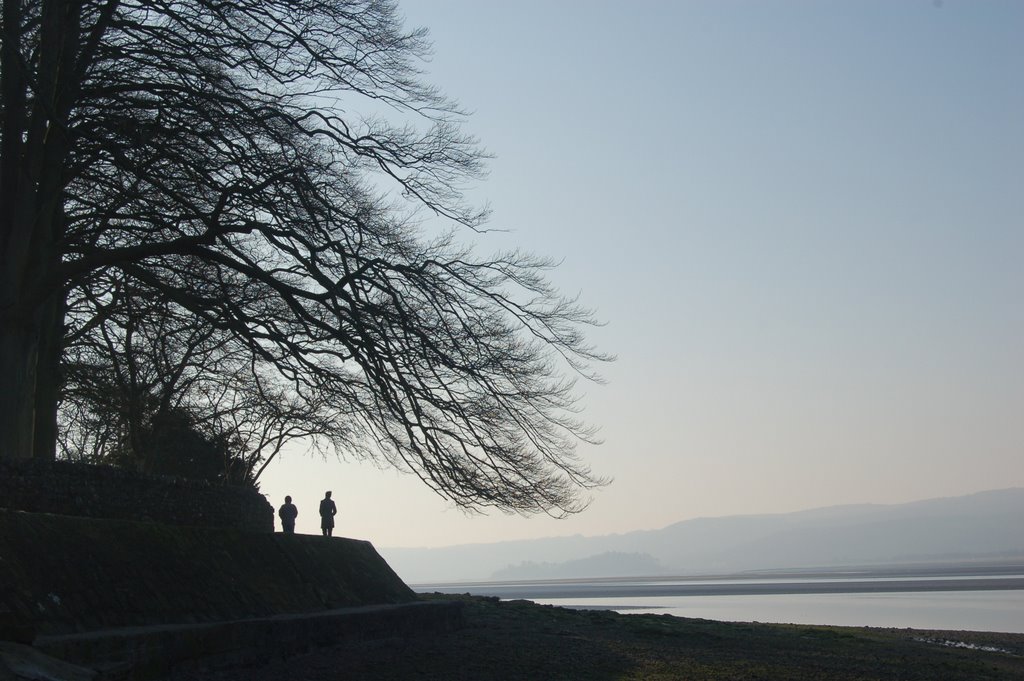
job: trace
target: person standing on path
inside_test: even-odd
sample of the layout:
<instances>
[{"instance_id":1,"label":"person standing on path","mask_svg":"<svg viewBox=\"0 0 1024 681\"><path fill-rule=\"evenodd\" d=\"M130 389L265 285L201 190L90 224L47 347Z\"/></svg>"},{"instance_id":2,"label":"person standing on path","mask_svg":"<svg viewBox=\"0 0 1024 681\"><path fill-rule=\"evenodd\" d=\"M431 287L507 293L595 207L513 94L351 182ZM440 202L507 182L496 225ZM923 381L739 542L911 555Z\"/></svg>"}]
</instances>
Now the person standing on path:
<instances>
[{"instance_id":1,"label":"person standing on path","mask_svg":"<svg viewBox=\"0 0 1024 681\"><path fill-rule=\"evenodd\" d=\"M295 524L296 518L298 514L297 508L292 502L291 496L286 496L284 504L279 508L278 515L281 521L282 529L285 534L294 534Z\"/></svg>"},{"instance_id":2,"label":"person standing on path","mask_svg":"<svg viewBox=\"0 0 1024 681\"><path fill-rule=\"evenodd\" d=\"M320 501L319 512L321 519L321 528L324 536L332 536L334 525L334 517L337 513L337 509L335 503L331 498L331 491L327 491L324 499Z\"/></svg>"}]
</instances>

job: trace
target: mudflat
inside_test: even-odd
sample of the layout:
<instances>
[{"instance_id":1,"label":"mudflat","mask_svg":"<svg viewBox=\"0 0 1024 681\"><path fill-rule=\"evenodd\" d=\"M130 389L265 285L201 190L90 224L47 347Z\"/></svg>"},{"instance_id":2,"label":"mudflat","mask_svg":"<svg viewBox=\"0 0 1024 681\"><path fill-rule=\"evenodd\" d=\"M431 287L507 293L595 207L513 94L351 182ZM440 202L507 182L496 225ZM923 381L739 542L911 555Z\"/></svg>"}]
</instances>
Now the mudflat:
<instances>
[{"instance_id":1,"label":"mudflat","mask_svg":"<svg viewBox=\"0 0 1024 681\"><path fill-rule=\"evenodd\" d=\"M557 599L801 594L1024 590L1024 563L991 563L922 565L797 571L754 571L734 574L667 577L619 577L587 579L518 580L427 585L412 585L418 591L436 591L453 594L466 593L512 599L546 600Z\"/></svg>"},{"instance_id":2,"label":"mudflat","mask_svg":"<svg viewBox=\"0 0 1024 681\"><path fill-rule=\"evenodd\" d=\"M1024 679L1024 634L1012 634L719 622L657 615L623 615L608 611L582 611L538 605L527 601L500 601L495 598L461 597L465 602L465 627L458 631L405 638L347 642L255 668L179 673L172 677L176 681L263 681L304 678L310 681L430 679L512 681L558 679L619 680L722 679L812 679L824 681L876 681L881 679L965 681ZM454 598L441 594L424 598Z\"/></svg>"},{"instance_id":3,"label":"mudflat","mask_svg":"<svg viewBox=\"0 0 1024 681\"><path fill-rule=\"evenodd\" d=\"M1024 590L1024 577L996 577L991 578L964 580L950 579L831 581L780 583L762 582L683 584L644 583L630 584L598 583L567 583L551 584L539 583L510 585L498 584L483 584L472 587L472 594L512 599L547 599L657 597L740 595L826 594L833 593L887 593L906 592ZM453 589L450 593L459 593Z\"/></svg>"}]
</instances>

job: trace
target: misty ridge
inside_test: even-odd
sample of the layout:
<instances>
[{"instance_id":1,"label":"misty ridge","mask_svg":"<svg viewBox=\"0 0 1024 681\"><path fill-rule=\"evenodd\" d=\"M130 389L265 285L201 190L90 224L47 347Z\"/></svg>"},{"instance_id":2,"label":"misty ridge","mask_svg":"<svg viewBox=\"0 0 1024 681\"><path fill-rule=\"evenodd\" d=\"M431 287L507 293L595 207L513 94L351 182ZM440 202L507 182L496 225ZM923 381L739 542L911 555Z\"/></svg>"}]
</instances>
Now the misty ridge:
<instances>
[{"instance_id":1,"label":"misty ridge","mask_svg":"<svg viewBox=\"0 0 1024 681\"><path fill-rule=\"evenodd\" d=\"M432 548L380 548L390 565L410 583L714 574L751 570L791 569L926 562L948 563L1024 556L1024 487L892 505L850 505L820 508L792 513L701 518L679 522L660 529L599 536L573 536Z\"/></svg>"}]
</instances>

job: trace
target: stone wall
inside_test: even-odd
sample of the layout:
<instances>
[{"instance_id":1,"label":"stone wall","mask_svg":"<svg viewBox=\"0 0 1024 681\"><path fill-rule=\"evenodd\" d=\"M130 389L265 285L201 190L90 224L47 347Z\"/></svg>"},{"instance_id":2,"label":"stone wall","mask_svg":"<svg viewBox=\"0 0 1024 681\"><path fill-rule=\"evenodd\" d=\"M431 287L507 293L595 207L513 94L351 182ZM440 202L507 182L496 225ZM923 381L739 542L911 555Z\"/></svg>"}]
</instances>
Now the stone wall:
<instances>
[{"instance_id":1,"label":"stone wall","mask_svg":"<svg viewBox=\"0 0 1024 681\"><path fill-rule=\"evenodd\" d=\"M85 517L147 521L179 525L234 528L265 533L274 532L274 510L265 497L253 488L228 486L172 477L144 475L124 469L63 461L45 462L0 462L0 508L23 511Z\"/></svg>"},{"instance_id":2,"label":"stone wall","mask_svg":"<svg viewBox=\"0 0 1024 681\"><path fill-rule=\"evenodd\" d=\"M60 635L122 627L219 622L330 610L339 608L415 601L415 596L368 542L343 538L245 531L219 527L197 527L0 510L0 615L6 612L10 623L39 635Z\"/></svg>"}]
</instances>

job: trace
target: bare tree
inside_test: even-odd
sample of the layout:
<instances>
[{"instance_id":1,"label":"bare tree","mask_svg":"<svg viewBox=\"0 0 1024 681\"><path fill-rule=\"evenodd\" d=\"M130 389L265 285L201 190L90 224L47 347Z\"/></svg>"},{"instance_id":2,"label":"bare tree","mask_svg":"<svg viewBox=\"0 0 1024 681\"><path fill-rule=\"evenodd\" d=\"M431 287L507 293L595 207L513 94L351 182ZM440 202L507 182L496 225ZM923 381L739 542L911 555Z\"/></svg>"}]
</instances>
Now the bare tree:
<instances>
[{"instance_id":1,"label":"bare tree","mask_svg":"<svg viewBox=\"0 0 1024 681\"><path fill-rule=\"evenodd\" d=\"M272 459L292 440L305 439L348 452L360 444L353 441L344 408L295 398L280 378L254 359L248 347L228 332L198 322L193 314L163 299L139 295L128 281L112 279L108 270L103 281L96 280L72 293L82 295L67 301L68 331L65 341L58 447L64 458L116 464L150 472L179 473L231 482L255 482ZM183 447L155 446L167 426L173 426L181 437L192 437L208 455L197 459ZM189 471L189 459L198 468Z\"/></svg>"},{"instance_id":2,"label":"bare tree","mask_svg":"<svg viewBox=\"0 0 1024 681\"><path fill-rule=\"evenodd\" d=\"M481 174L483 157L475 141L460 132L457 105L423 82L417 64L427 51L424 31L404 31L393 2L385 0L253 0L227 4L205 0L4 0L0 183L3 271L0 282L0 456L52 455L57 394L39 379L55 375L70 297L103 305L102 280L124 280L134 293L176 306L249 352L253 376L275 376L291 401L340 409L360 450L419 476L430 487L463 507L563 513L581 509L579 490L600 483L575 456L574 445L592 432L576 419L572 374L589 376L588 363L602 358L586 344L580 329L593 322L589 312L554 292L543 276L551 262L515 251L482 258L455 241L458 229L479 229L486 215L462 202L460 187ZM449 232L427 239L419 225L429 215L449 222Z\"/></svg>"}]
</instances>

